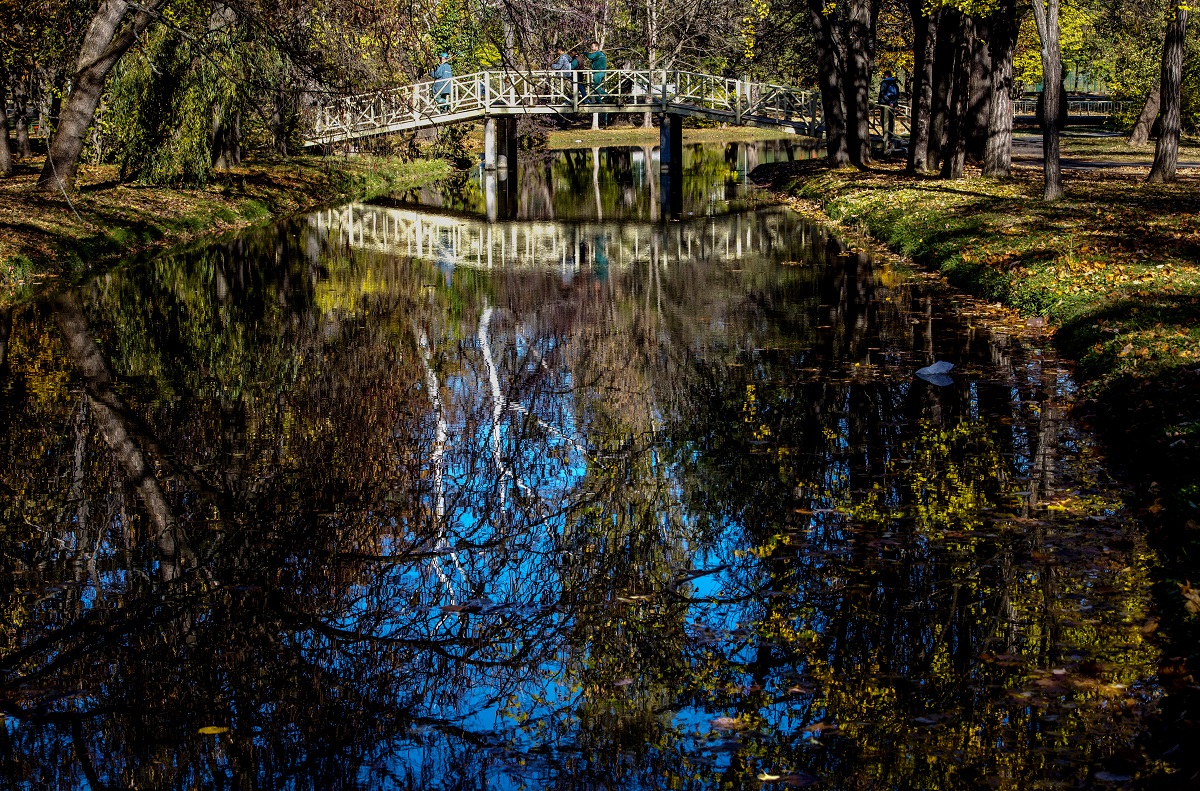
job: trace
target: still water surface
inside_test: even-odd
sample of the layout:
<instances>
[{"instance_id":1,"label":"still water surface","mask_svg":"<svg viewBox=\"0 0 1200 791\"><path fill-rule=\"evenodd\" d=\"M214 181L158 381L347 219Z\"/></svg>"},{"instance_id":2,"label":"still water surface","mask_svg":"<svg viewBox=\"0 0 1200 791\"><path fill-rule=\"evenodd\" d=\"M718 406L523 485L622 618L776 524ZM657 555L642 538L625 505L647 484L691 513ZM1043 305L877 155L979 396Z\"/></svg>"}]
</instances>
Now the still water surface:
<instances>
[{"instance_id":1,"label":"still water surface","mask_svg":"<svg viewBox=\"0 0 1200 791\"><path fill-rule=\"evenodd\" d=\"M0 772L12 788L578 789L815 787L837 789L1057 788L1118 782L1136 767L1128 756L1156 699L1146 544L1081 429L1064 414L1074 388L1067 369L1046 351L981 329L973 316L746 188L746 149L691 148L680 220L662 222L654 152L632 149L564 152L526 163L489 224L487 177L475 172L438 187L328 211L104 275L79 289L16 311L0 379L0 709ZM935 359L957 364L944 387L912 376Z\"/></svg>"}]
</instances>

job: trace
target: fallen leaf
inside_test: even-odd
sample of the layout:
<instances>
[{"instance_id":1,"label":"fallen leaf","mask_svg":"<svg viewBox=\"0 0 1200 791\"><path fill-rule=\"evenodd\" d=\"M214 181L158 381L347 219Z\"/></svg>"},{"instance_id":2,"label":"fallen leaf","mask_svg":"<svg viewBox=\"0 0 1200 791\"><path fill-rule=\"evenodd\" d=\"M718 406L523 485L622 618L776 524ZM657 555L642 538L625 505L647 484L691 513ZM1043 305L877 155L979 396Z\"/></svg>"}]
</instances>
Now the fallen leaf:
<instances>
[{"instance_id":1,"label":"fallen leaf","mask_svg":"<svg viewBox=\"0 0 1200 791\"><path fill-rule=\"evenodd\" d=\"M713 729L720 730L743 730L748 726L745 722L736 718L721 716L710 721L710 725Z\"/></svg>"}]
</instances>

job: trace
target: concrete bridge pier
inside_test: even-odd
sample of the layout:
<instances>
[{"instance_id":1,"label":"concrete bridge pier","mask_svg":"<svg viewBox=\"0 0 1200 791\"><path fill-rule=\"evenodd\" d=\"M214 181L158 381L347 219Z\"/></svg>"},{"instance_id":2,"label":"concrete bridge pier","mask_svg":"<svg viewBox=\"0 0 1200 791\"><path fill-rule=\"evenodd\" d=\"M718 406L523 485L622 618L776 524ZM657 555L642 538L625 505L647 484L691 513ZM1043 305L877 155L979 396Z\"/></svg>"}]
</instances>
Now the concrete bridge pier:
<instances>
[{"instance_id":1,"label":"concrete bridge pier","mask_svg":"<svg viewBox=\"0 0 1200 791\"><path fill-rule=\"evenodd\" d=\"M660 129L660 175L661 185L660 194L663 217L676 216L682 214L682 158L683 154L682 141L682 126L683 116L669 113L664 113Z\"/></svg>"},{"instance_id":2,"label":"concrete bridge pier","mask_svg":"<svg viewBox=\"0 0 1200 791\"><path fill-rule=\"evenodd\" d=\"M508 167L515 175L518 150L516 128L516 117L487 117L484 123L484 169L491 170Z\"/></svg>"}]
</instances>

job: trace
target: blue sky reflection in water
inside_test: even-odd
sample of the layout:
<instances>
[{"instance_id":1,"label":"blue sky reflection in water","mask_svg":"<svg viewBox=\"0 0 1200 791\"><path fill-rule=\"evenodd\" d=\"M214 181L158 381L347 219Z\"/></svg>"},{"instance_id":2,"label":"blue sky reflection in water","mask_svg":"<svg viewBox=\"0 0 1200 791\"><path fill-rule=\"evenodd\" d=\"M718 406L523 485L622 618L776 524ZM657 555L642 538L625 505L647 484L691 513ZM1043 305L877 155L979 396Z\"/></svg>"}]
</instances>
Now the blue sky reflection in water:
<instances>
[{"instance_id":1,"label":"blue sky reflection in water","mask_svg":"<svg viewBox=\"0 0 1200 791\"><path fill-rule=\"evenodd\" d=\"M0 695L5 715L0 770L14 788L763 788L993 788L1074 787L1132 771L1140 724L1157 699L1146 545L1081 430L1065 413L1074 389L1067 370L1049 352L985 331L947 295L896 274L783 209L755 205L735 167L724 194L726 149L696 148L684 220L659 223L646 205L655 174L636 184L610 172L594 213L557 209L581 189L567 153L533 165L547 210L489 224L458 182L445 191L448 212L419 207L414 195L341 208L116 272L15 313L0 386L3 426ZM912 376L935 359L954 362L953 384L938 388ZM131 482L138 457L148 474Z\"/></svg>"}]
</instances>

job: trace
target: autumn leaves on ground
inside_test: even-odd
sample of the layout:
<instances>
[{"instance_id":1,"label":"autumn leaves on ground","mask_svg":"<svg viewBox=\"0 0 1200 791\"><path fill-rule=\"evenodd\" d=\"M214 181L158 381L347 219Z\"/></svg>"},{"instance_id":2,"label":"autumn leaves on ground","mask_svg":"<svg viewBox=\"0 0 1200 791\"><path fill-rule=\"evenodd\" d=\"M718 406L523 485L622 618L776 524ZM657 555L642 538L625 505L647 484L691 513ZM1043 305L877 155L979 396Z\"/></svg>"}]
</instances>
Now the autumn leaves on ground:
<instances>
[{"instance_id":1,"label":"autumn leaves on ground","mask_svg":"<svg viewBox=\"0 0 1200 791\"><path fill-rule=\"evenodd\" d=\"M42 158L30 159L15 176L0 180L0 305L28 296L49 280L79 276L131 254L239 229L275 217L286 216L347 200L402 190L446 175L449 166L437 159L408 162L388 158L296 157L276 160L258 159L219 174L206 186L186 188L119 183L116 166L82 167L78 190L67 200L63 194L33 191Z\"/></svg>"}]
</instances>

